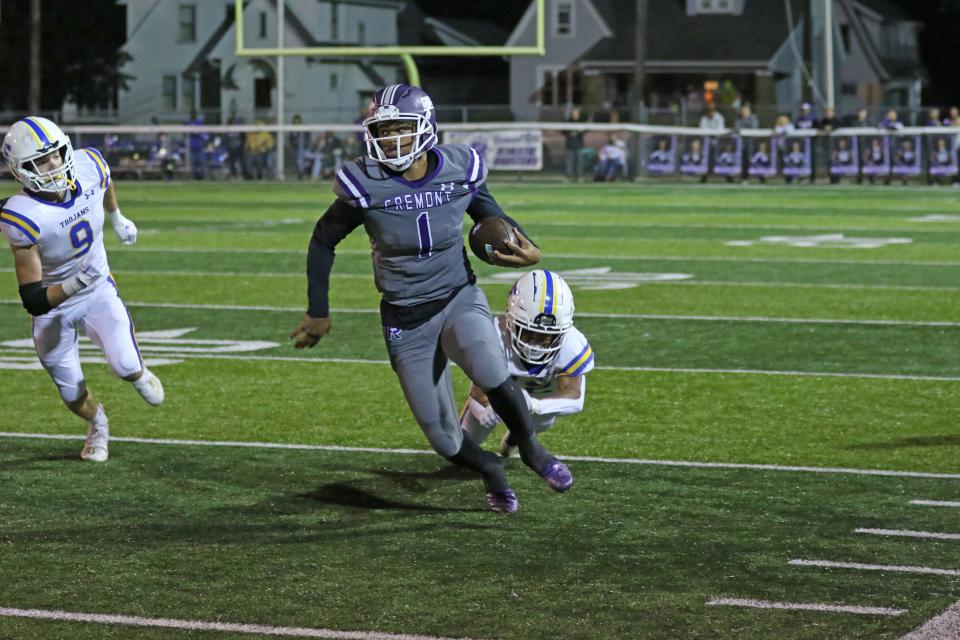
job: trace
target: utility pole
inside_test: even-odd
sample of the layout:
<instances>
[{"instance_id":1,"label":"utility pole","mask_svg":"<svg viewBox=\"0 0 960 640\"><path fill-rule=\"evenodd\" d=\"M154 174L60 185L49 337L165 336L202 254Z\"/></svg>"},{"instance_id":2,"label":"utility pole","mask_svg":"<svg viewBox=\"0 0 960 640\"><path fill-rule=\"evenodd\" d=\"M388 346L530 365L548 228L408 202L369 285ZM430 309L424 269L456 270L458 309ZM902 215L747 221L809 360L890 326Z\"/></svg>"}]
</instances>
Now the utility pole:
<instances>
[{"instance_id":1,"label":"utility pole","mask_svg":"<svg viewBox=\"0 0 960 640\"><path fill-rule=\"evenodd\" d=\"M824 59L825 71L824 76L826 107L835 109L834 74L833 28L833 0L824 0Z\"/></svg>"},{"instance_id":2,"label":"utility pole","mask_svg":"<svg viewBox=\"0 0 960 640\"><path fill-rule=\"evenodd\" d=\"M645 64L647 49L647 34L648 0L635 0L636 5L635 32L635 63L632 92L631 115L633 122L639 123L642 117L645 77Z\"/></svg>"},{"instance_id":3,"label":"utility pole","mask_svg":"<svg viewBox=\"0 0 960 640\"><path fill-rule=\"evenodd\" d=\"M39 114L41 106L41 69L40 65L41 27L41 0L31 0L30 11L30 66L28 100L28 111L35 115Z\"/></svg>"}]
</instances>

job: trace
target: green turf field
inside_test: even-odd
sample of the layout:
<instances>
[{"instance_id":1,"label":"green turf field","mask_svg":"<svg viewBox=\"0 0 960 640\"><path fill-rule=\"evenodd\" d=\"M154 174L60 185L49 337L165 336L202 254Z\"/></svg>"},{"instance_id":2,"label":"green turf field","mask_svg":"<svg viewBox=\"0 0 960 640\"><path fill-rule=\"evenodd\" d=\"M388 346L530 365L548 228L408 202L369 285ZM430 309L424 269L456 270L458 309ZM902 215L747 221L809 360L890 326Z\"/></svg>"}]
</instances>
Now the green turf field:
<instances>
[{"instance_id":1,"label":"green turf field","mask_svg":"<svg viewBox=\"0 0 960 640\"><path fill-rule=\"evenodd\" d=\"M91 387L106 406L114 438L109 462L97 466L78 459L84 424L66 410L32 352L29 317L19 305L10 257L0 260L0 376L7 401L0 428L0 638L154 639L254 637L233 628L190 630L17 617L18 609L326 630L309 637L753 639L898 639L960 600L960 193L952 189L493 184L493 193L544 250L544 266L565 274L576 296L577 322L597 354L583 413L561 420L541 439L570 463L577 485L557 496L517 460L507 462L521 511L507 517L486 512L481 484L432 454L406 407L382 345L366 235L359 229L340 246L331 286L333 332L310 352L295 351L286 341L305 305L304 251L314 223L332 198L327 184L118 184L122 210L140 226L140 244L122 248L108 231L111 268L136 323L142 351L166 385L167 403L152 409L96 359L84 365ZM515 272L473 262L494 310L501 310ZM721 599L883 608L878 611L787 610L711 604ZM458 396L466 391L465 378L456 372ZM195 440L222 446L156 441Z\"/></svg>"}]
</instances>

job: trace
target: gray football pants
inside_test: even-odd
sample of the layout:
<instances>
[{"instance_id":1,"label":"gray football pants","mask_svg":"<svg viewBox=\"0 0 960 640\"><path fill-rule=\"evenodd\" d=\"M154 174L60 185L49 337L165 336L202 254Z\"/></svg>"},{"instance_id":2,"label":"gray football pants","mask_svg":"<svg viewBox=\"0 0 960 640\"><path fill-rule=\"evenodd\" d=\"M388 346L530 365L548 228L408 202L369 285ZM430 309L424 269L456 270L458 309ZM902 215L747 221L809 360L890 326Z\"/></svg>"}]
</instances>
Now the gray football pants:
<instances>
[{"instance_id":1,"label":"gray football pants","mask_svg":"<svg viewBox=\"0 0 960 640\"><path fill-rule=\"evenodd\" d=\"M459 415L454 396L449 360L455 362L473 383L484 390L496 388L508 379L506 359L501 347L485 294L478 286L468 285L461 290L442 311L415 329L401 330L384 326L383 331L392 366L398 377L406 400L432 448L442 456L449 457L459 453L462 442Z\"/></svg>"}]
</instances>

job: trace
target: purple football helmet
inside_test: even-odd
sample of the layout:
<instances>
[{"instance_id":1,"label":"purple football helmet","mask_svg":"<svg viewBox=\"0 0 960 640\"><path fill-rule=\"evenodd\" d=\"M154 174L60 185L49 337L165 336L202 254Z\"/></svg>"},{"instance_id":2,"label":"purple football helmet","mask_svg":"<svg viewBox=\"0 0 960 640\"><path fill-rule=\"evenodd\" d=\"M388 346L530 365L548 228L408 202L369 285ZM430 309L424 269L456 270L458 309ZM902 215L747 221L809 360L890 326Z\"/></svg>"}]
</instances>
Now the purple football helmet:
<instances>
[{"instance_id":1,"label":"purple football helmet","mask_svg":"<svg viewBox=\"0 0 960 640\"><path fill-rule=\"evenodd\" d=\"M362 123L367 153L372 160L386 165L396 171L404 171L421 155L437 144L437 122L433 102L427 93L418 87L405 84L393 84L376 91L369 108L369 115ZM382 137L379 132L380 125L393 122L411 122L413 129L410 133L392 133ZM406 153L401 152L403 146L412 140L412 144ZM385 150L383 142L390 142Z\"/></svg>"}]
</instances>

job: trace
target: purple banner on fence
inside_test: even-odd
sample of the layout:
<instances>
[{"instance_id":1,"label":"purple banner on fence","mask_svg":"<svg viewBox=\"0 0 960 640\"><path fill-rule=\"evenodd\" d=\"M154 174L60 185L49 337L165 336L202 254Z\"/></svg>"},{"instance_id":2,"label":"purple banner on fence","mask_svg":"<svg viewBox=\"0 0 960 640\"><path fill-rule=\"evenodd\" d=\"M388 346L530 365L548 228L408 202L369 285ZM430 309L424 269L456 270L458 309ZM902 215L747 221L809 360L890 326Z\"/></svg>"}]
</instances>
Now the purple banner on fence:
<instances>
[{"instance_id":1,"label":"purple banner on fence","mask_svg":"<svg viewBox=\"0 0 960 640\"><path fill-rule=\"evenodd\" d=\"M858 140L855 136L837 136L830 139L830 174L838 176L854 176L859 173Z\"/></svg>"},{"instance_id":2,"label":"purple banner on fence","mask_svg":"<svg viewBox=\"0 0 960 640\"><path fill-rule=\"evenodd\" d=\"M930 175L946 176L953 176L958 174L957 145L954 136L938 135L929 139L930 148L929 157L929 171Z\"/></svg>"},{"instance_id":3,"label":"purple banner on fence","mask_svg":"<svg viewBox=\"0 0 960 640\"><path fill-rule=\"evenodd\" d=\"M863 140L861 157L863 161L862 172L865 175L885 175L889 173L890 167L889 141L887 136L864 136Z\"/></svg>"},{"instance_id":4,"label":"purple banner on fence","mask_svg":"<svg viewBox=\"0 0 960 640\"><path fill-rule=\"evenodd\" d=\"M921 140L919 135L892 136L893 157L892 174L900 176L918 176L921 172Z\"/></svg>"},{"instance_id":5,"label":"purple banner on fence","mask_svg":"<svg viewBox=\"0 0 960 640\"><path fill-rule=\"evenodd\" d=\"M659 136L654 139L653 148L648 159L647 166L648 171L655 175L661 175L675 172L676 166L676 136Z\"/></svg>"},{"instance_id":6,"label":"purple banner on fence","mask_svg":"<svg viewBox=\"0 0 960 640\"><path fill-rule=\"evenodd\" d=\"M714 161L713 173L718 175L733 176L739 176L742 172L742 141L740 137L734 137L730 138L722 138L717 141L716 154Z\"/></svg>"},{"instance_id":7,"label":"purple banner on fence","mask_svg":"<svg viewBox=\"0 0 960 640\"><path fill-rule=\"evenodd\" d=\"M749 138L748 147L749 153L748 174L752 176L763 177L772 177L776 175L777 171L777 142L776 138Z\"/></svg>"},{"instance_id":8,"label":"purple banner on fence","mask_svg":"<svg viewBox=\"0 0 960 640\"><path fill-rule=\"evenodd\" d=\"M708 170L708 162L710 150L710 139L704 136L685 137L680 166L680 172L685 175L693 175L702 176L707 174Z\"/></svg>"},{"instance_id":9,"label":"purple banner on fence","mask_svg":"<svg viewBox=\"0 0 960 640\"><path fill-rule=\"evenodd\" d=\"M808 177L812 175L811 143L809 137L797 138L788 138L784 139L783 175L794 177Z\"/></svg>"}]
</instances>

